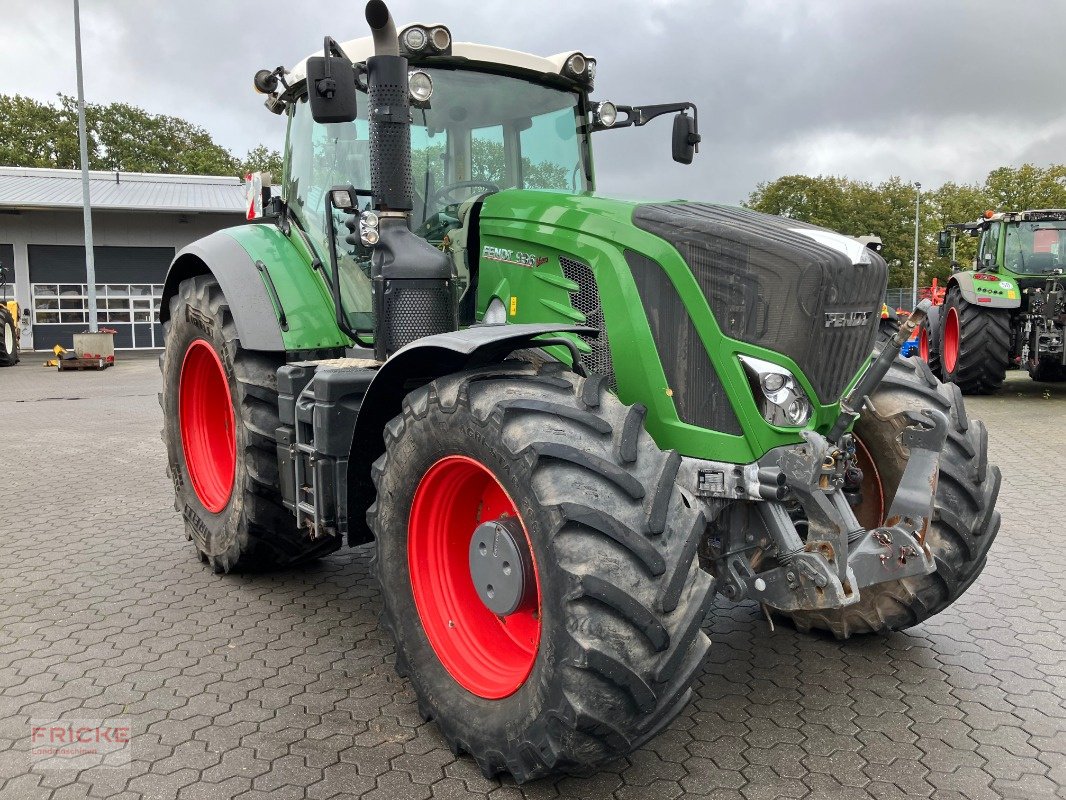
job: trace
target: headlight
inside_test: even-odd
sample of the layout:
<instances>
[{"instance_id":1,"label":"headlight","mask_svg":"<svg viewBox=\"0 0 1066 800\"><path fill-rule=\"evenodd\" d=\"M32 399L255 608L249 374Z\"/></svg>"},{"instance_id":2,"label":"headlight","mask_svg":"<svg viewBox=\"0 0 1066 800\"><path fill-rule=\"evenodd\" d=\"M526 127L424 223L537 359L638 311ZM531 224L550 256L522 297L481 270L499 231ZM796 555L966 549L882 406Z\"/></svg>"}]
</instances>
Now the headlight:
<instances>
[{"instance_id":1,"label":"headlight","mask_svg":"<svg viewBox=\"0 0 1066 800\"><path fill-rule=\"evenodd\" d=\"M360 236L361 242L366 246L373 246L377 244L380 239L379 226L379 216L373 211L369 210L362 213L359 218Z\"/></svg>"},{"instance_id":2,"label":"headlight","mask_svg":"<svg viewBox=\"0 0 1066 800\"><path fill-rule=\"evenodd\" d=\"M805 425L811 417L812 407L808 397L791 372L781 366L762 360L742 355L738 357L744 368L754 396L764 419L773 425L789 427L799 427Z\"/></svg>"}]
</instances>

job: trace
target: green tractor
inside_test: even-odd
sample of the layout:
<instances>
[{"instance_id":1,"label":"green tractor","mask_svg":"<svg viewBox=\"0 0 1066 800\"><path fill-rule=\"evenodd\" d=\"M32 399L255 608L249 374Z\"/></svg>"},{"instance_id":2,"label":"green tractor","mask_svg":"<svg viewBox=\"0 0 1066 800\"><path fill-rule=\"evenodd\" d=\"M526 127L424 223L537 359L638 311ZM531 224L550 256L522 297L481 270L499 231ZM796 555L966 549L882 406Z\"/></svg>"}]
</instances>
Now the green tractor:
<instances>
[{"instance_id":1,"label":"green tractor","mask_svg":"<svg viewBox=\"0 0 1066 800\"><path fill-rule=\"evenodd\" d=\"M964 394L990 394L1001 388L1008 368L1016 365L1026 369L1035 381L1054 382L1066 380L1066 278L1066 209L1045 209L1014 212L987 213L976 222L952 224L939 234L938 253L942 256L953 255L956 238L961 234L980 238L972 270L960 270L954 261L943 306L932 311L927 322L924 355L942 380L957 384Z\"/></svg>"},{"instance_id":2,"label":"green tractor","mask_svg":"<svg viewBox=\"0 0 1066 800\"><path fill-rule=\"evenodd\" d=\"M372 0L365 11L373 36L340 44L327 36L322 55L255 76L267 106L289 124L280 194L254 196L250 223L209 235L178 253L163 289L163 405L170 474L186 532L203 561L216 571L292 566L349 546L373 544L385 626L395 642L397 670L411 682L422 716L435 720L453 749L470 753L486 776L509 772L517 781L604 763L643 745L684 708L710 642L702 629L716 594L837 637L907 628L945 609L976 580L998 528L999 469L987 463L985 428L967 417L957 388L939 383L921 360L895 357L922 318L924 304L882 349L874 350L887 265L856 240L805 224L726 206L680 202L622 202L595 195L591 139L671 114L673 159L689 164L700 139L693 103L626 107L591 100L597 62L577 50L547 58L454 40L445 25L396 27L382 1Z\"/></svg>"}]
</instances>

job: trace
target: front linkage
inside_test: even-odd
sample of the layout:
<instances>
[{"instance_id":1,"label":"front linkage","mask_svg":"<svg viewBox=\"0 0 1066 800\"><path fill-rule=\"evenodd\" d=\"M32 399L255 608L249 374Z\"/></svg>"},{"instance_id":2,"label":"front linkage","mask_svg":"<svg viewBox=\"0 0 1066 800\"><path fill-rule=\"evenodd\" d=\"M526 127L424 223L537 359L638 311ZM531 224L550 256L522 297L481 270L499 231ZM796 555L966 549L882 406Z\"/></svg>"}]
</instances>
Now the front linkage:
<instances>
[{"instance_id":1,"label":"front linkage","mask_svg":"<svg viewBox=\"0 0 1066 800\"><path fill-rule=\"evenodd\" d=\"M932 519L940 460L949 429L948 416L933 407L905 413L899 441L909 453L900 483L881 524L868 529L859 522L852 507L862 502L863 472L858 463L855 436L845 432L860 415L852 409L872 408L869 398L887 374L903 344L923 320L930 301L923 301L896 335L890 339L842 403L839 421L826 437L813 431L804 432L804 444L774 449L756 463L743 466L684 458L680 479L695 488L697 496L721 510L723 501L748 500L725 507L704 548L704 559L719 578L719 588L730 600L752 599L782 612L840 608L858 602L862 587L934 573L938 567L923 537ZM777 565L759 571L766 563L761 554L769 553Z\"/></svg>"}]
</instances>

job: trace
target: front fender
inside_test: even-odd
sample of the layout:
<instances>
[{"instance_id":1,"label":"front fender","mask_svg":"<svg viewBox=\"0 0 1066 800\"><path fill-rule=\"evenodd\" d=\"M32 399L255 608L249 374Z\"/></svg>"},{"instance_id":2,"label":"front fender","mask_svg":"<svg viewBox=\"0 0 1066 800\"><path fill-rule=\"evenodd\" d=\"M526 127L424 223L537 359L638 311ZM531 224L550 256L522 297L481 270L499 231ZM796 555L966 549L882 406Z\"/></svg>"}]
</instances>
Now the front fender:
<instances>
[{"instance_id":1,"label":"front fender","mask_svg":"<svg viewBox=\"0 0 1066 800\"><path fill-rule=\"evenodd\" d=\"M596 336L596 329L580 326L546 323L542 324L514 324L482 325L422 338L402 348L384 363L371 383L362 401L356 422L349 459L348 487L349 545L370 541L372 537L362 512L373 501L374 489L370 476L371 465L384 451L383 431L387 423L401 412L403 398L412 390L444 375L503 361L512 351L538 346L537 338L546 334L561 333Z\"/></svg>"}]
</instances>

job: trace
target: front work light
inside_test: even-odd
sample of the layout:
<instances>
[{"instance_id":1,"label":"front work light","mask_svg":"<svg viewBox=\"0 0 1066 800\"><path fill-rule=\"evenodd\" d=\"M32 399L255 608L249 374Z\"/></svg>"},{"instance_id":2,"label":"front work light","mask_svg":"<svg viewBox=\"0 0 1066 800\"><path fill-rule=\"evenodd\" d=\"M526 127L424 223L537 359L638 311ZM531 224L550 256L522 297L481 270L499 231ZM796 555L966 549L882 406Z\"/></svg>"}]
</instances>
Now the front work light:
<instances>
[{"instance_id":1,"label":"front work light","mask_svg":"<svg viewBox=\"0 0 1066 800\"><path fill-rule=\"evenodd\" d=\"M425 29L418 27L413 27L406 30L403 34L403 42L406 48L412 52L416 52L422 49L427 44L427 35Z\"/></svg>"},{"instance_id":2,"label":"front work light","mask_svg":"<svg viewBox=\"0 0 1066 800\"><path fill-rule=\"evenodd\" d=\"M409 89L412 100L416 102L423 103L427 102L431 97L433 92L433 83L431 77L427 72L420 70L409 72Z\"/></svg>"},{"instance_id":3,"label":"front work light","mask_svg":"<svg viewBox=\"0 0 1066 800\"><path fill-rule=\"evenodd\" d=\"M776 364L748 356L740 355L738 357L744 369L757 404L764 419L771 424L786 427L800 427L806 424L811 417L812 407L809 399L790 371Z\"/></svg>"},{"instance_id":4,"label":"front work light","mask_svg":"<svg viewBox=\"0 0 1066 800\"><path fill-rule=\"evenodd\" d=\"M617 109L614 103L607 101L599 103L596 107L595 112L596 120L602 127L607 128L613 127L617 120Z\"/></svg>"},{"instance_id":5,"label":"front work light","mask_svg":"<svg viewBox=\"0 0 1066 800\"><path fill-rule=\"evenodd\" d=\"M573 77L584 77L585 75L587 64L585 57L579 53L575 53L569 57L566 63L566 69L570 72Z\"/></svg>"}]
</instances>

